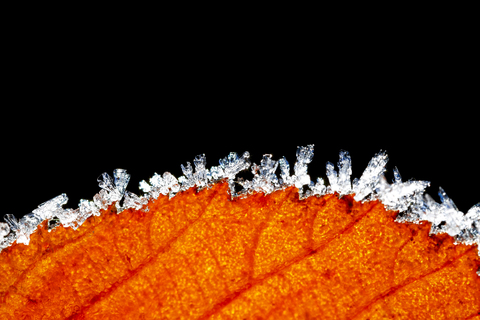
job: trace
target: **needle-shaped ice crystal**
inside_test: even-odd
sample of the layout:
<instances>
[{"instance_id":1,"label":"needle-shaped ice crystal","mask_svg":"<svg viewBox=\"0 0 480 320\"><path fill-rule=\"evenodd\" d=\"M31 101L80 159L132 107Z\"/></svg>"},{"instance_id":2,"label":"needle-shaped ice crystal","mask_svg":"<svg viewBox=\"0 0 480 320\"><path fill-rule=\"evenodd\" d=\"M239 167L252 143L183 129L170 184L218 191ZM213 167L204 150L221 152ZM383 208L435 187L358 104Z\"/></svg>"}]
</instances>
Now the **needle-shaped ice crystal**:
<instances>
[{"instance_id":1,"label":"needle-shaped ice crystal","mask_svg":"<svg viewBox=\"0 0 480 320\"><path fill-rule=\"evenodd\" d=\"M457 242L462 242L466 244L472 244L476 243L480 249L480 202L468 210L467 214L463 218L463 224L464 228L461 231L456 237Z\"/></svg>"},{"instance_id":2,"label":"needle-shaped ice crystal","mask_svg":"<svg viewBox=\"0 0 480 320\"><path fill-rule=\"evenodd\" d=\"M203 154L196 156L194 160L195 171L194 176L195 185L198 187L205 187L208 183L209 172L206 168L206 158L204 154Z\"/></svg>"},{"instance_id":3,"label":"needle-shaped ice crystal","mask_svg":"<svg viewBox=\"0 0 480 320\"><path fill-rule=\"evenodd\" d=\"M137 210L141 209L142 207L148 203L148 199L144 197L140 197L133 193L129 191L126 191L125 194L124 202L124 206L126 209L129 208L133 208Z\"/></svg>"},{"instance_id":4,"label":"needle-shaped ice crystal","mask_svg":"<svg viewBox=\"0 0 480 320\"><path fill-rule=\"evenodd\" d=\"M341 150L339 156L339 160L337 165L339 169L338 175L334 167L333 163L327 162L326 169L326 173L329 180L330 186L332 192L337 192L340 196L352 193L351 176L352 172L351 165L351 158L348 152Z\"/></svg>"},{"instance_id":5,"label":"needle-shaped ice crystal","mask_svg":"<svg viewBox=\"0 0 480 320\"><path fill-rule=\"evenodd\" d=\"M76 219L80 212L80 208L74 209L76 210L72 209L69 208L57 213L56 215L60 222L64 227L72 227L76 229L77 228Z\"/></svg>"},{"instance_id":6,"label":"needle-shaped ice crystal","mask_svg":"<svg viewBox=\"0 0 480 320\"><path fill-rule=\"evenodd\" d=\"M77 227L81 226L85 221L87 219L91 216L93 215L97 216L100 214L98 208L93 201L89 201L84 199L81 199L79 205L79 210L77 215L75 218L74 222L76 223Z\"/></svg>"},{"instance_id":7,"label":"needle-shaped ice crystal","mask_svg":"<svg viewBox=\"0 0 480 320\"><path fill-rule=\"evenodd\" d=\"M388 155L384 152L380 152L373 157L370 161L362 175L359 180L354 179L353 191L355 194L354 198L356 201L360 201L373 192L376 188L380 180L381 175L386 171L385 166L388 160Z\"/></svg>"},{"instance_id":8,"label":"needle-shaped ice crystal","mask_svg":"<svg viewBox=\"0 0 480 320\"><path fill-rule=\"evenodd\" d=\"M284 187L288 187L294 184L294 179L290 174L290 167L289 163L285 157L281 157L278 162L279 164L281 173L280 174L281 179L279 179L279 183Z\"/></svg>"},{"instance_id":9,"label":"needle-shaped ice crystal","mask_svg":"<svg viewBox=\"0 0 480 320\"><path fill-rule=\"evenodd\" d=\"M10 214L5 214L4 217L5 222L7 223L11 231L16 232L18 232L20 228L18 222L17 218L14 215Z\"/></svg>"},{"instance_id":10,"label":"needle-shaped ice crystal","mask_svg":"<svg viewBox=\"0 0 480 320\"><path fill-rule=\"evenodd\" d=\"M196 186L201 188L207 186L209 177L210 176L208 171L206 168L206 158L204 154L195 157L194 162L195 170L195 174L189 161L186 166L181 165L182 171L184 174L184 176L179 177L178 181L182 184L181 189L186 190L192 187Z\"/></svg>"},{"instance_id":11,"label":"needle-shaped ice crystal","mask_svg":"<svg viewBox=\"0 0 480 320\"><path fill-rule=\"evenodd\" d=\"M311 191L311 195L321 196L326 194L327 189L325 185L324 180L321 178L317 178L317 181L314 185L313 182L311 188L310 186Z\"/></svg>"},{"instance_id":12,"label":"needle-shaped ice crystal","mask_svg":"<svg viewBox=\"0 0 480 320\"><path fill-rule=\"evenodd\" d=\"M93 198L93 200L97 207L100 209L106 210L111 202L109 200L108 194L106 190L105 189L101 189Z\"/></svg>"},{"instance_id":13,"label":"needle-shaped ice crystal","mask_svg":"<svg viewBox=\"0 0 480 320\"><path fill-rule=\"evenodd\" d=\"M394 173L394 183L401 183L402 181L402 180L401 176L397 167L395 167L393 171Z\"/></svg>"},{"instance_id":14,"label":"needle-shaped ice crystal","mask_svg":"<svg viewBox=\"0 0 480 320\"><path fill-rule=\"evenodd\" d=\"M5 242L2 246L9 245L20 238L21 240L19 241L23 242L23 239L26 239L22 233L19 225L18 221L14 215L10 214L6 214L5 216L4 214L4 219L8 226L11 231L10 233L4 241Z\"/></svg>"},{"instance_id":15,"label":"needle-shaped ice crystal","mask_svg":"<svg viewBox=\"0 0 480 320\"><path fill-rule=\"evenodd\" d=\"M23 217L18 221L16 217L11 214L5 214L4 218L6 222L9 226L10 230L14 232L17 243L22 243L26 245L30 242L30 234L34 232L39 224L42 222L41 218L31 212Z\"/></svg>"},{"instance_id":16,"label":"needle-shaped ice crystal","mask_svg":"<svg viewBox=\"0 0 480 320\"><path fill-rule=\"evenodd\" d=\"M10 228L8 224L3 222L0 222L0 251L9 246L11 242L8 236L10 232Z\"/></svg>"},{"instance_id":17,"label":"needle-shaped ice crystal","mask_svg":"<svg viewBox=\"0 0 480 320\"><path fill-rule=\"evenodd\" d=\"M419 206L423 213L422 219L432 222L432 226L430 232L434 234L439 233L446 233L457 238L460 237L469 237L468 233L472 227L468 217L458 210L456 206L453 202L441 187L438 192L442 203L435 202L430 196L426 195L424 198L424 203Z\"/></svg>"},{"instance_id":18,"label":"needle-shaped ice crystal","mask_svg":"<svg viewBox=\"0 0 480 320\"><path fill-rule=\"evenodd\" d=\"M151 191L152 190L152 186L149 184L144 180L142 180L141 182L140 180L139 186L139 190L140 188L143 192L147 193Z\"/></svg>"},{"instance_id":19,"label":"needle-shaped ice crystal","mask_svg":"<svg viewBox=\"0 0 480 320\"><path fill-rule=\"evenodd\" d=\"M10 230L10 228L8 224L3 222L0 222L0 239L5 237L9 234Z\"/></svg>"},{"instance_id":20,"label":"needle-shaped ice crystal","mask_svg":"<svg viewBox=\"0 0 480 320\"><path fill-rule=\"evenodd\" d=\"M241 171L250 168L249 153L245 152L240 158L234 151L219 161L219 165L207 169L205 155L196 156L193 163L195 171L190 163L181 166L184 175L178 179L167 171L161 176L156 173L150 178L149 183L141 180L139 188L147 194L140 197L126 190L130 176L124 169L115 169L112 178L106 173L102 174L98 180L101 191L93 197L93 201L81 200L78 209L62 209L68 199L66 195L62 194L41 204L31 213L18 220L11 214L5 215L5 223L0 222L0 251L15 242L28 244L31 235L42 221L49 220L49 227L60 224L77 229L90 216L100 214L100 210L105 210L115 201L118 213L127 208L143 209L151 198L156 199L161 194L172 197L178 192L194 186L203 187L227 177L232 197L240 196L251 191L258 191L268 193L285 187L296 186L299 190L300 199L336 192L340 195L355 193L355 200L361 201L367 198L380 200L387 209L399 211L397 222L413 222L428 221L432 224L431 233L447 233L455 238L457 242L468 244L477 244L480 251L480 204L475 205L465 214L459 211L453 202L441 187L439 193L441 203L436 202L424 192L429 183L425 181L403 181L397 168L393 170L394 180L390 185L383 175L388 158L385 152L380 152L372 158L360 179L356 178L350 184L351 168L351 160L348 152L341 150L337 173L333 164L327 162L327 175L330 185L326 186L323 178L318 178L316 183L311 182L307 168L313 157L313 145L297 148L294 175L290 175L290 165L284 156L277 161L272 160L272 155L265 155L259 165L253 164L252 169L253 177L252 181L237 180L245 189L237 195L235 191L235 176ZM276 177L275 170L280 166L280 179ZM119 204L124 197L122 209ZM303 190L303 186L308 186L307 191Z\"/></svg>"},{"instance_id":21,"label":"needle-shaped ice crystal","mask_svg":"<svg viewBox=\"0 0 480 320\"><path fill-rule=\"evenodd\" d=\"M179 180L169 172L164 172L163 177L156 173L149 179L150 184L142 180L140 183L140 187L143 191L148 193L151 198L157 199L160 194L172 196L180 190Z\"/></svg>"},{"instance_id":22,"label":"needle-shaped ice crystal","mask_svg":"<svg viewBox=\"0 0 480 320\"><path fill-rule=\"evenodd\" d=\"M480 203L478 203L471 208L470 208L465 217L466 223L465 221L466 229L465 234L458 240L467 244L477 244L479 253L480 256Z\"/></svg>"},{"instance_id":23,"label":"needle-shaped ice crystal","mask_svg":"<svg viewBox=\"0 0 480 320\"><path fill-rule=\"evenodd\" d=\"M250 166L249 158L250 156L249 152L245 152L240 158L235 152L231 152L226 158L219 160L220 167L224 174L224 178L228 178L229 189L231 197L237 196L235 189L235 183L234 179L236 175L241 171L248 169Z\"/></svg>"},{"instance_id":24,"label":"needle-shaped ice crystal","mask_svg":"<svg viewBox=\"0 0 480 320\"><path fill-rule=\"evenodd\" d=\"M116 168L113 173L114 175L114 182L115 186L119 193L123 196L123 195L130 180L130 173L129 175L125 169Z\"/></svg>"},{"instance_id":25,"label":"needle-shaped ice crystal","mask_svg":"<svg viewBox=\"0 0 480 320\"><path fill-rule=\"evenodd\" d=\"M301 192L301 188L305 185L310 184L310 177L308 174L308 165L312 160L314 153L314 144L303 147L297 147L296 156L297 160L294 166L295 178L295 185Z\"/></svg>"},{"instance_id":26,"label":"needle-shaped ice crystal","mask_svg":"<svg viewBox=\"0 0 480 320\"><path fill-rule=\"evenodd\" d=\"M37 209L33 210L32 212L37 215L43 220L47 219L51 219L53 216L57 215L57 212L60 211L65 210L61 207L68 202L68 198L66 194L64 193L43 203L39 205Z\"/></svg>"},{"instance_id":27,"label":"needle-shaped ice crystal","mask_svg":"<svg viewBox=\"0 0 480 320\"><path fill-rule=\"evenodd\" d=\"M193 169L190 162L187 162L187 165L185 166L181 163L181 168L184 175L179 177L178 180L181 185L181 190L183 191L187 190L192 187L195 186L195 183L193 175Z\"/></svg>"},{"instance_id":28,"label":"needle-shaped ice crystal","mask_svg":"<svg viewBox=\"0 0 480 320\"><path fill-rule=\"evenodd\" d=\"M224 173L222 168L219 166L212 166L208 172L207 170L208 179L213 182L214 182L224 177Z\"/></svg>"},{"instance_id":29,"label":"needle-shaped ice crystal","mask_svg":"<svg viewBox=\"0 0 480 320\"><path fill-rule=\"evenodd\" d=\"M445 232L452 236L458 235L464 227L464 223L463 218L464 214L458 210L456 206L453 202L447 195L444 190L440 186L439 190L439 194L442 204L442 210L445 224L440 228Z\"/></svg>"},{"instance_id":30,"label":"needle-shaped ice crystal","mask_svg":"<svg viewBox=\"0 0 480 320\"><path fill-rule=\"evenodd\" d=\"M99 197L96 202L102 202L107 205L107 206L116 201L120 201L122 198L126 188L130 179L130 175L123 169L114 169L114 181L107 173L103 173L97 180L100 187L106 192L102 193L99 193Z\"/></svg>"},{"instance_id":31,"label":"needle-shaped ice crystal","mask_svg":"<svg viewBox=\"0 0 480 320\"><path fill-rule=\"evenodd\" d=\"M225 158L219 160L220 167L224 173L224 177L228 178L230 180L234 179L237 173L244 170L248 169L250 166L249 158L250 156L249 152L244 152L243 156L239 158L236 152L232 152Z\"/></svg>"},{"instance_id":32,"label":"needle-shaped ice crystal","mask_svg":"<svg viewBox=\"0 0 480 320\"><path fill-rule=\"evenodd\" d=\"M452 209L456 211L458 211L458 209L451 198L447 195L443 188L439 187L439 191L438 194L444 207L448 209Z\"/></svg>"},{"instance_id":33,"label":"needle-shaped ice crystal","mask_svg":"<svg viewBox=\"0 0 480 320\"><path fill-rule=\"evenodd\" d=\"M103 199L109 206L112 202L116 201L118 201L121 199L121 195L119 191L117 189L112 178L109 174L105 172L97 179L99 187L106 191L103 195L105 199Z\"/></svg>"},{"instance_id":34,"label":"needle-shaped ice crystal","mask_svg":"<svg viewBox=\"0 0 480 320\"><path fill-rule=\"evenodd\" d=\"M21 236L17 240L18 243L23 243L28 246L30 239L30 235L34 232L35 232L39 224L43 221L40 217L33 213L29 213L21 218L19 221L19 225L21 232Z\"/></svg>"},{"instance_id":35,"label":"needle-shaped ice crystal","mask_svg":"<svg viewBox=\"0 0 480 320\"><path fill-rule=\"evenodd\" d=\"M405 211L413 205L416 205L418 201L418 196L424 193L425 188L431 184L427 181L412 181L402 182L400 174L396 167L394 170L394 180L392 184L388 184L383 174L382 174L375 190L376 194L376 198L381 200L385 207L390 210ZM412 217L407 215L399 216L398 221L409 221Z\"/></svg>"},{"instance_id":36,"label":"needle-shaped ice crystal","mask_svg":"<svg viewBox=\"0 0 480 320\"><path fill-rule=\"evenodd\" d=\"M266 154L261 161L260 167L254 163L252 166L252 169L254 176L251 182L249 181L241 183L247 191L253 191L262 192L268 194L279 188L280 186L278 179L275 173L278 166L278 162L273 160L271 154Z\"/></svg>"},{"instance_id":37,"label":"needle-shaped ice crystal","mask_svg":"<svg viewBox=\"0 0 480 320\"><path fill-rule=\"evenodd\" d=\"M477 204L471 207L465 216L465 220L468 221L467 224L476 224L476 228L480 234L480 203L477 203Z\"/></svg>"}]
</instances>

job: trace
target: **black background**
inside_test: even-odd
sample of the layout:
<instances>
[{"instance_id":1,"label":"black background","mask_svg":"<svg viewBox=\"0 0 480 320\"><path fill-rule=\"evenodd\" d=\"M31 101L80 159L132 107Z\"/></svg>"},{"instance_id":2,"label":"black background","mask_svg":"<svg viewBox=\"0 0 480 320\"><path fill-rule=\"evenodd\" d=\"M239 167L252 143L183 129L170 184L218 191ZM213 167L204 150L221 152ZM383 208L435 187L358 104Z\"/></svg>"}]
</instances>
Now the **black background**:
<instances>
[{"instance_id":1,"label":"black background","mask_svg":"<svg viewBox=\"0 0 480 320\"><path fill-rule=\"evenodd\" d=\"M138 181L168 171L179 177L182 173L179 165L204 152L209 167L232 151L251 153L251 161L259 163L263 154L270 153L276 160L285 155L293 168L297 146L315 144L315 154L309 170L313 179L324 175L327 160L336 163L340 149L350 151L354 177L359 177L371 158L382 149L389 154L387 178L392 179L392 169L397 166L403 178L432 181L427 191L438 201L437 189L441 185L463 213L479 201L478 130L478 90L470 77L472 60L464 55L462 61L427 49L419 51L417 45L405 49L379 51L371 47L321 45L314 50L310 45L293 44L289 48L255 44L248 46L192 46L179 49L159 43L115 43L101 46L70 47L60 52L51 50L43 53L34 48L27 52L11 52L19 55L8 67L2 105L2 214L11 213L19 217L30 212L43 202L62 193L70 197L66 207L77 208L79 199L91 199L99 190L96 179L103 172L111 173L114 168L125 168L132 176L128 190L139 194Z\"/></svg>"}]
</instances>

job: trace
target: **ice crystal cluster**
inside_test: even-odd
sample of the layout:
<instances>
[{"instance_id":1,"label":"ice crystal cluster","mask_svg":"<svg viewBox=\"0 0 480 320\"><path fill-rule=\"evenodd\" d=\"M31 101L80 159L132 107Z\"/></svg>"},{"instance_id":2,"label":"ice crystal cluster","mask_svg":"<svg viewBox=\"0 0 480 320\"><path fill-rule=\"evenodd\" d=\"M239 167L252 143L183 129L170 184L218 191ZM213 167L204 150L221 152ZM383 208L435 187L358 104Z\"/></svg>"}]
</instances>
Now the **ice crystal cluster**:
<instances>
[{"instance_id":1,"label":"ice crystal cluster","mask_svg":"<svg viewBox=\"0 0 480 320\"><path fill-rule=\"evenodd\" d=\"M40 205L32 212L18 220L11 214L6 214L4 218L6 222L0 222L0 251L15 242L29 244L30 236L44 220L48 220L50 230L61 224L66 227L78 228L86 219L93 215L99 215L101 209L106 209L114 202L118 213L125 209L148 210L148 200L158 198L160 194L172 197L177 193L193 187L200 189L210 186L217 181L225 179L229 184L231 198L244 197L255 192L269 193L292 186L298 187L301 198L337 193L339 197L353 193L356 201L380 200L388 210L400 211L396 221L418 223L422 221L432 222L431 233L447 233L459 243L476 244L480 247L480 203L475 205L465 214L459 210L441 187L439 192L441 203L436 202L424 191L430 182L409 180L404 183L397 168L394 169L394 180L389 184L384 175L388 158L386 152L380 152L373 157L359 179L351 180L352 164L349 152L340 151L337 168L329 161L326 166L327 186L322 178L317 178L316 182L311 181L308 171L308 164L312 161L314 145L297 148L293 174L285 157L275 161L270 154L265 154L259 164L249 162L250 153L246 152L240 157L234 152L219 161L219 166L206 167L206 155L200 155L195 158L193 168L190 162L181 165L183 176L177 178L167 171L162 175L155 173L148 181L140 181L140 188L144 193L141 197L125 189L131 176L123 169L115 169L112 177L104 172L97 180L101 189L99 193L93 197L93 201L81 200L77 209L63 209L68 199L66 195L62 194ZM238 173L249 168L253 175L252 181L236 177ZM242 188L236 192L237 184Z\"/></svg>"}]
</instances>

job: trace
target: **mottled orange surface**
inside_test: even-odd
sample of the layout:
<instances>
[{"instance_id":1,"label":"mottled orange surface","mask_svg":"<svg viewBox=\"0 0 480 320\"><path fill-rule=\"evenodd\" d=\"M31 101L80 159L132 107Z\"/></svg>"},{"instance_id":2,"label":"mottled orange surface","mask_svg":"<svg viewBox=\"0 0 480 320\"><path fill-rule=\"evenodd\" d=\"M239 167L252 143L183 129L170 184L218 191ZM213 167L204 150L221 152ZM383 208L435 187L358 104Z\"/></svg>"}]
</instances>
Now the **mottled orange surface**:
<instances>
[{"instance_id":1,"label":"mottled orange surface","mask_svg":"<svg viewBox=\"0 0 480 320\"><path fill-rule=\"evenodd\" d=\"M416 224L394 223L395 212L387 211L379 201L359 203L350 196L329 195L299 200L296 188L290 188L267 195L255 194L243 199L229 200L227 183L219 183L197 193L192 189L169 199L163 195L149 205L149 212L130 210L117 214L110 210L97 217L91 217L77 230L60 227L49 233L44 226L32 235L30 245L16 244L0 253L0 319L307 319L480 319L480 278L476 273L480 263L475 246L453 245L453 239L446 235L428 236L428 223Z\"/></svg>"}]
</instances>

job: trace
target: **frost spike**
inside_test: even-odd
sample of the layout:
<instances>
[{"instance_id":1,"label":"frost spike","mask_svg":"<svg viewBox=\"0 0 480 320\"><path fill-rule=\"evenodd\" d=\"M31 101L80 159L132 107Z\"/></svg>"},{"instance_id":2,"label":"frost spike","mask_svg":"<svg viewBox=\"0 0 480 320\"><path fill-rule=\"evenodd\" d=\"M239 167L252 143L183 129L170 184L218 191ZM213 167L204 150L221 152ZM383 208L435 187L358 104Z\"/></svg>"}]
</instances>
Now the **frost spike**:
<instances>
[{"instance_id":1,"label":"frost spike","mask_svg":"<svg viewBox=\"0 0 480 320\"><path fill-rule=\"evenodd\" d=\"M326 173L330 183L330 188L332 192L337 192L340 196L352 193L351 176L352 172L351 165L351 160L350 156L348 152L342 150L339 154L339 160L337 165L339 169L338 175L335 169L333 164L327 161L326 169Z\"/></svg>"},{"instance_id":2,"label":"frost spike","mask_svg":"<svg viewBox=\"0 0 480 320\"><path fill-rule=\"evenodd\" d=\"M113 173L114 175L114 183L116 188L122 196L124 196L123 195L130 180L130 173L129 175L125 169L116 168Z\"/></svg>"},{"instance_id":3,"label":"frost spike","mask_svg":"<svg viewBox=\"0 0 480 320\"><path fill-rule=\"evenodd\" d=\"M403 182L397 167L393 171L394 177L392 184L388 183L383 175L388 158L385 152L381 151L372 158L360 179L355 178L350 185L351 167L351 160L348 152L341 150L337 173L333 164L327 162L327 175L331 185L326 187L322 178L318 178L316 185L311 181L307 169L313 157L313 144L305 147L297 147L294 175L290 176L290 165L284 157L277 161L272 160L270 155L264 155L259 167L255 163L253 168L254 177L253 181L236 181L244 186L246 193L255 190L266 193L295 185L299 190L301 200L310 196L336 192L340 194L355 193L355 200L362 201L369 195L369 199L379 199L389 210L399 210L397 221L409 221L415 223L424 220L432 222L431 234L445 232L454 237L456 241L468 244L478 244L480 249L480 203L475 205L464 215L455 205L442 188L438 189L441 203L435 202L424 190L430 183L426 181L411 181ZM194 160L195 173L189 161L182 169L185 175L178 179L167 171L161 176L156 173L150 179L148 184L145 180L140 182L140 188L148 194L140 197L126 190L130 177L124 169L114 169L113 179L105 172L97 180L101 189L93 198L93 201L82 200L76 210L61 208L68 200L66 194L62 194L43 203L31 213L26 215L19 222L11 213L5 216L6 223L0 222L0 250L9 246L15 242L28 244L30 235L42 220L54 219L67 227L78 228L89 216L100 214L100 209L107 209L110 204L116 201L118 212L127 207L140 208L152 198L157 198L160 193L173 197L180 189L179 180L183 188L189 185L201 187L224 178L228 179L231 197L236 197L234 179L237 173L250 167L248 151L240 157L233 151L227 157L219 160L220 165L207 169L205 155L198 155ZM279 180L274 172L279 165L281 173ZM125 196L124 208L119 208L119 201ZM305 184L310 190L303 191Z\"/></svg>"},{"instance_id":4,"label":"frost spike","mask_svg":"<svg viewBox=\"0 0 480 320\"><path fill-rule=\"evenodd\" d=\"M285 157L281 157L278 162L279 164L281 173L280 174L281 178L280 180L280 184L285 187L291 186L293 183L293 179L290 175L290 167L289 163L286 159Z\"/></svg>"},{"instance_id":5,"label":"frost spike","mask_svg":"<svg viewBox=\"0 0 480 320\"><path fill-rule=\"evenodd\" d=\"M401 183L402 181L402 180L401 176L397 167L396 166L393 170L394 174L394 183Z\"/></svg>"},{"instance_id":6,"label":"frost spike","mask_svg":"<svg viewBox=\"0 0 480 320\"><path fill-rule=\"evenodd\" d=\"M261 192L265 194L269 194L275 190L280 188L279 182L275 172L278 166L278 162L273 160L271 154L265 154L259 166L254 163L252 166L252 172L254 175L252 181L240 181L239 183L244 186L244 192L254 191Z\"/></svg>"},{"instance_id":7,"label":"frost spike","mask_svg":"<svg viewBox=\"0 0 480 320\"><path fill-rule=\"evenodd\" d=\"M8 224L4 222L0 222L0 238L6 237L9 233L10 232L10 228Z\"/></svg>"},{"instance_id":8,"label":"frost spike","mask_svg":"<svg viewBox=\"0 0 480 320\"><path fill-rule=\"evenodd\" d=\"M388 155L383 151L381 151L373 157L370 161L363 173L361 177L356 183L353 191L355 194L354 198L357 202L362 200L376 189L376 187L380 180L381 175L386 171L385 166L388 161Z\"/></svg>"},{"instance_id":9,"label":"frost spike","mask_svg":"<svg viewBox=\"0 0 480 320\"><path fill-rule=\"evenodd\" d=\"M301 188L305 185L309 185L311 180L308 174L308 165L312 160L314 153L314 145L312 144L305 147L298 146L296 153L297 160L294 166L295 178L295 186L302 192Z\"/></svg>"},{"instance_id":10,"label":"frost spike","mask_svg":"<svg viewBox=\"0 0 480 320\"><path fill-rule=\"evenodd\" d=\"M439 191L438 194L440 198L442 203L449 208L459 211L456 205L454 203L448 196L442 187L439 187Z\"/></svg>"}]
</instances>

